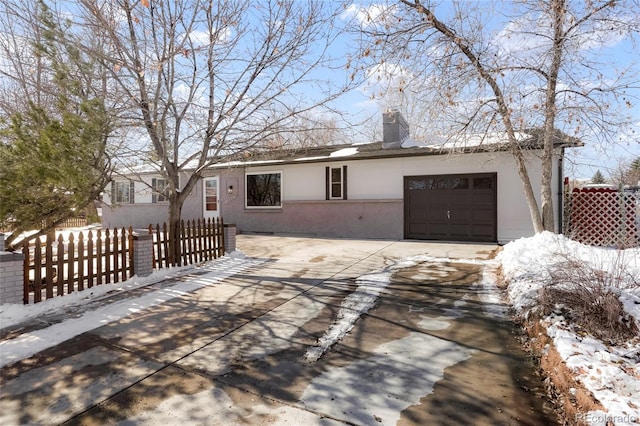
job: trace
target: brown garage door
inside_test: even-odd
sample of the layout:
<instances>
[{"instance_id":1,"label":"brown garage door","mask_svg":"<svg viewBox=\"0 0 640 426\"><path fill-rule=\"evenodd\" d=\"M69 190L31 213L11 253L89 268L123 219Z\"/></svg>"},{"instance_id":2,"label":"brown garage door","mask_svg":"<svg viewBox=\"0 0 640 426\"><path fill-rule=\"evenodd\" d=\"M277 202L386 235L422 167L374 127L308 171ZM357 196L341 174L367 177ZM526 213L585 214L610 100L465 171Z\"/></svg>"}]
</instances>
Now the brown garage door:
<instances>
[{"instance_id":1,"label":"brown garage door","mask_svg":"<svg viewBox=\"0 0 640 426\"><path fill-rule=\"evenodd\" d=\"M496 201L497 174L482 174L416 176L405 177L404 185L405 203L405 238L462 241L478 241L495 242L497 238L496 232L497 226Z\"/></svg>"}]
</instances>

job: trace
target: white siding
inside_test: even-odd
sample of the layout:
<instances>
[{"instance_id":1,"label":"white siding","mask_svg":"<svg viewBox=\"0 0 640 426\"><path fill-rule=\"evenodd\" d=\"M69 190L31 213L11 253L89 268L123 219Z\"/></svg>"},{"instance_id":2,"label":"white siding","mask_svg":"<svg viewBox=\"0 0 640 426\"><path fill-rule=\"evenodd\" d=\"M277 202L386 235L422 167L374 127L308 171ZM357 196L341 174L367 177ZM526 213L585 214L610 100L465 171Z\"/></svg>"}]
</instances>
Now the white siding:
<instances>
[{"instance_id":1,"label":"white siding","mask_svg":"<svg viewBox=\"0 0 640 426\"><path fill-rule=\"evenodd\" d=\"M347 188L349 200L403 200L403 176L450 174L497 173L497 201L498 241L502 243L534 234L530 213L524 196L522 183L517 173L515 161L509 152L496 153L458 154L435 156L396 158L351 161L346 158L342 160L329 163L318 163L287 165L280 165L276 168L283 173L283 201L317 201L325 199L325 167L347 166ZM537 200L539 205L541 171L540 162L536 151L526 152L529 159L528 170ZM558 181L556 158L553 169L554 203L558 202L556 195L559 189L555 187ZM249 167L247 171L256 172L261 171L266 172L275 170L274 166ZM558 206L554 204L554 211L558 212Z\"/></svg>"},{"instance_id":2,"label":"white siding","mask_svg":"<svg viewBox=\"0 0 640 426\"><path fill-rule=\"evenodd\" d=\"M163 179L162 175L145 175L143 176L137 176L131 179L134 183L135 194L134 199L134 204L151 204L153 200L151 187L153 178ZM103 201L107 204L111 204L111 182L105 188L103 196ZM115 176L114 181L131 181L124 178Z\"/></svg>"}]
</instances>

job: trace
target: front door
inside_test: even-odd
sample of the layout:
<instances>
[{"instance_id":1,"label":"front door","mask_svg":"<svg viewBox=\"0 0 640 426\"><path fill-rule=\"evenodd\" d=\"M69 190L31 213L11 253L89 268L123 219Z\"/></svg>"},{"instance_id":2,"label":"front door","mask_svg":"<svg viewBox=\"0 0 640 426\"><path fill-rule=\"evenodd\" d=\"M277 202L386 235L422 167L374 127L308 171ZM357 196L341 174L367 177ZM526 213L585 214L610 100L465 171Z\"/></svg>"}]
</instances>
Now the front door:
<instances>
[{"instance_id":1,"label":"front door","mask_svg":"<svg viewBox=\"0 0 640 426\"><path fill-rule=\"evenodd\" d=\"M219 217L219 182L218 177L203 178L203 217L215 219Z\"/></svg>"}]
</instances>

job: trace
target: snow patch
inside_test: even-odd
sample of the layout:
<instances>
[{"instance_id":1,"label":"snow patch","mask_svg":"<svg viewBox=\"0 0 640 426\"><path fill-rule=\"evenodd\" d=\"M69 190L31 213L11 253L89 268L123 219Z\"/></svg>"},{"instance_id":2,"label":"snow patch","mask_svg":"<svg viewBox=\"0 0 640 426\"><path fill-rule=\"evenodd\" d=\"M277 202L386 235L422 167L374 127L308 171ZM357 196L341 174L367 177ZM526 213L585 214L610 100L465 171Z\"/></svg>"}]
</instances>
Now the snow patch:
<instances>
[{"instance_id":1,"label":"snow patch","mask_svg":"<svg viewBox=\"0 0 640 426\"><path fill-rule=\"evenodd\" d=\"M497 319L507 319L509 310L508 305L502 299L501 291L496 287L497 273L499 267L499 263L495 261L487 261L484 267L481 280L477 283L481 288L478 293L480 298L483 302L482 306L485 313L490 316Z\"/></svg>"},{"instance_id":2,"label":"snow patch","mask_svg":"<svg viewBox=\"0 0 640 426\"><path fill-rule=\"evenodd\" d=\"M386 288L390 280L391 272L385 272L385 273L366 275L356 280L357 286L356 290L344 299L342 303L336 319L329 329L318 341L317 345L308 349L304 356L305 359L310 362L315 362L333 345L344 337L354 326L357 320L373 306L381 292Z\"/></svg>"},{"instance_id":3,"label":"snow patch","mask_svg":"<svg viewBox=\"0 0 640 426\"><path fill-rule=\"evenodd\" d=\"M382 344L374 351L372 356L339 368L332 368L312 380L300 399L307 409L313 410L338 419L342 419L358 424L376 424L393 425L399 420L402 412L408 407L419 403L421 398L432 393L434 385L443 378L445 368L466 360L472 355L473 351L455 343L426 334L414 332L403 338ZM376 407L375 413L371 411L371 407Z\"/></svg>"},{"instance_id":4,"label":"snow patch","mask_svg":"<svg viewBox=\"0 0 640 426\"><path fill-rule=\"evenodd\" d=\"M333 152L329 154L329 157L341 157L350 156L354 155L358 153L358 148L356 147L350 147L348 148L344 148Z\"/></svg>"},{"instance_id":5,"label":"snow patch","mask_svg":"<svg viewBox=\"0 0 640 426\"><path fill-rule=\"evenodd\" d=\"M163 303L174 298L207 286L215 285L224 279L255 265L259 265L262 261L225 258L204 264L201 268L208 272L193 279L158 289L138 297L130 298L108 304L86 312L78 318L70 318L45 328L22 334L18 337L0 342L0 352L3 356L0 360L0 367L12 364L65 341L80 334L121 319L147 308ZM45 308L36 308L41 312L48 312L60 307L60 304L68 304L70 295L37 304L33 306L43 305ZM142 282L148 283L153 277L148 277L143 280L137 281L133 279L122 283L118 291L123 291L142 286ZM19 315L10 316L16 311L2 304L3 313L2 327L5 327L5 313L8 321L19 321ZM79 292L75 302L80 303L85 302L92 297ZM23 310L27 312L27 307L20 305ZM107 291L115 291L111 286ZM28 315L23 313L22 320ZM28 313L33 316L33 311Z\"/></svg>"}]
</instances>

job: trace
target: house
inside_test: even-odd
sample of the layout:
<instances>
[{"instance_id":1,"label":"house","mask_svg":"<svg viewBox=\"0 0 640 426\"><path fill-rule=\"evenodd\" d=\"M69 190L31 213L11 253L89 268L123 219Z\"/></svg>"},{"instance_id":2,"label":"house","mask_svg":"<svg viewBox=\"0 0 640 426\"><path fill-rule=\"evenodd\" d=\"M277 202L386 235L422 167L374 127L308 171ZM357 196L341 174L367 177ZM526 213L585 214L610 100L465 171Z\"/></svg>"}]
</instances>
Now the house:
<instances>
[{"instance_id":1,"label":"house","mask_svg":"<svg viewBox=\"0 0 640 426\"><path fill-rule=\"evenodd\" d=\"M240 161L216 164L210 167L183 207L182 216L188 218L224 216L225 223L235 223L239 233L288 233L315 236L392 239L417 239L503 243L535 233L514 158L507 150L502 135L474 135L453 145L444 141L422 143L409 139L408 126L398 112L383 114L383 142L358 145L334 145L303 150L280 150L252 156ZM137 180L115 180L104 198L103 221L104 226L127 226L142 227L166 221L168 211L162 190L166 182L159 174L150 171L140 174ZM542 153L534 131L518 133L519 142L526 147L525 156L530 160L528 167L535 194L540 193L541 169L539 158ZM553 193L558 194L556 223L561 224L562 182L562 160L565 147L580 145L574 140L557 140L553 158Z\"/></svg>"}]
</instances>

